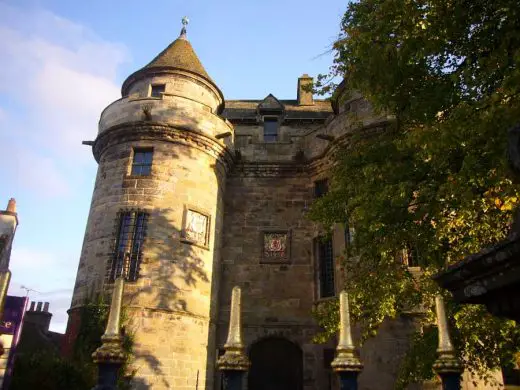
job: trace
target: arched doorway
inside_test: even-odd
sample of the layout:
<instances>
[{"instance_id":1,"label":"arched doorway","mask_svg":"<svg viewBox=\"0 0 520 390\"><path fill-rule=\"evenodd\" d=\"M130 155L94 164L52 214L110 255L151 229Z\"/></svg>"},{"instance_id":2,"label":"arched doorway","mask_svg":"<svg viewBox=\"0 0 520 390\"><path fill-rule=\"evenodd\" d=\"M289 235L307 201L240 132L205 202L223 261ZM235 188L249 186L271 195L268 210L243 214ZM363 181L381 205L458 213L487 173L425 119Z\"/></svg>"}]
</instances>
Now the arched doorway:
<instances>
[{"instance_id":1,"label":"arched doorway","mask_svg":"<svg viewBox=\"0 0 520 390\"><path fill-rule=\"evenodd\" d=\"M252 345L250 352L251 368L249 372L248 386L248 390L303 390L303 358L301 349L296 345L289 341L283 338L268 338L259 341Z\"/></svg>"}]
</instances>

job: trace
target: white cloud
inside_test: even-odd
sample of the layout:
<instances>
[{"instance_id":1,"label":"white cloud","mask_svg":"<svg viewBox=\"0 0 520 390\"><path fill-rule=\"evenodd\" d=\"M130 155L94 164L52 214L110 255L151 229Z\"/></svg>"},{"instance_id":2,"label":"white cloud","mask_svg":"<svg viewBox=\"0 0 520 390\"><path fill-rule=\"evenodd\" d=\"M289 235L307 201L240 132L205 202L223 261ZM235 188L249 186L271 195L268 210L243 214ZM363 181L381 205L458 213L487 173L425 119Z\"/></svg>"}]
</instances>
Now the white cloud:
<instances>
[{"instance_id":1,"label":"white cloud","mask_svg":"<svg viewBox=\"0 0 520 390\"><path fill-rule=\"evenodd\" d=\"M20 9L0 3L0 50L3 60L0 75L0 103L4 100L9 102L9 116L0 114L0 147L3 153L9 146L9 156L0 157L3 164L7 158L16 165L17 183L27 188L42 186L44 194L50 196L67 194L64 183L73 178L67 176L87 164L92 164L92 157L81 141L94 139L97 133L97 123L102 109L120 96L120 83L116 81L117 68L128 58L124 46L102 40L85 27L40 9Z\"/></svg>"},{"instance_id":2,"label":"white cloud","mask_svg":"<svg viewBox=\"0 0 520 390\"><path fill-rule=\"evenodd\" d=\"M47 197L66 196L70 194L71 187L68 180L57 165L57 161L50 157L45 156L35 151L22 146L12 145L12 147L7 148L0 153L0 165L4 167L9 167L10 181L10 186L22 188L26 190L32 191L40 196Z\"/></svg>"},{"instance_id":3,"label":"white cloud","mask_svg":"<svg viewBox=\"0 0 520 390\"><path fill-rule=\"evenodd\" d=\"M28 293L32 301L50 301L50 310L53 314L51 329L64 331L80 249L71 244L82 232L76 226L65 229L46 219L44 210L59 201L63 213L82 215L77 202L88 196L81 186L85 177L91 177L95 163L88 148L81 145L81 141L96 138L99 116L103 108L119 97L121 81L117 79L118 69L128 58L125 46L104 40L84 26L42 9L22 8L8 5L0 0L0 51L2 58L0 77L0 167L0 183L7 184L0 189L11 196L22 197L25 203L19 207L20 217L30 214L32 220L41 221L39 225L26 225L17 235L11 258L10 268L13 274L9 294L14 295L27 295L22 285L34 290ZM47 236L51 229L62 232L56 238ZM83 225L85 220L77 220L77 225ZM42 226L48 230L42 233Z\"/></svg>"}]
</instances>

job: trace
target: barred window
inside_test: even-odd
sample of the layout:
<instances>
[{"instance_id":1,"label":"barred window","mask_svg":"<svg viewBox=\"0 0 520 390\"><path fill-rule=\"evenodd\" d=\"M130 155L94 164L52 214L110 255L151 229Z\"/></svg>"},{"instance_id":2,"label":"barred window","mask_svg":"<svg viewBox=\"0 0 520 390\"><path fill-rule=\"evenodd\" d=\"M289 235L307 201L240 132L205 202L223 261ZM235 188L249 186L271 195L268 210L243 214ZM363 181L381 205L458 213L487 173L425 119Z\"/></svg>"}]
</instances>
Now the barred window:
<instances>
[{"instance_id":1,"label":"barred window","mask_svg":"<svg viewBox=\"0 0 520 390\"><path fill-rule=\"evenodd\" d=\"M321 298L331 297L335 295L334 265L333 251L332 240L323 241L319 238L317 242L318 246L317 250L319 269L319 294Z\"/></svg>"},{"instance_id":2,"label":"barred window","mask_svg":"<svg viewBox=\"0 0 520 390\"><path fill-rule=\"evenodd\" d=\"M153 157L153 150L149 149L138 149L134 149L134 154L133 158L131 175L140 176L149 176L151 173L151 169Z\"/></svg>"},{"instance_id":3,"label":"barred window","mask_svg":"<svg viewBox=\"0 0 520 390\"><path fill-rule=\"evenodd\" d=\"M111 282L121 275L125 276L128 281L136 281L139 275L139 270L142 254L142 249L148 216L147 212L135 211L126 211L118 213L117 228L117 233L110 275Z\"/></svg>"}]
</instances>

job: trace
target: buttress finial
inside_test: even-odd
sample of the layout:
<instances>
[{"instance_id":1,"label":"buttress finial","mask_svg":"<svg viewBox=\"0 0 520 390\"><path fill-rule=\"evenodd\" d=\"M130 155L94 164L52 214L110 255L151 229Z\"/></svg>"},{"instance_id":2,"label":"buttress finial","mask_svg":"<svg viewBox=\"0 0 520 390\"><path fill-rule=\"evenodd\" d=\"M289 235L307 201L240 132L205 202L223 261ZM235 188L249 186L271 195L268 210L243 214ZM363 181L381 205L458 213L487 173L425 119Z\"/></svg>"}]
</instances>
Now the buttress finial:
<instances>
[{"instance_id":1,"label":"buttress finial","mask_svg":"<svg viewBox=\"0 0 520 390\"><path fill-rule=\"evenodd\" d=\"M342 291L340 294L340 324L339 341L336 350L336 354L335 358L331 364L332 367L335 372L352 372L357 373L362 370L363 366L358 356L357 351L353 342L351 331L350 312L349 308L348 295L346 291Z\"/></svg>"}]
</instances>

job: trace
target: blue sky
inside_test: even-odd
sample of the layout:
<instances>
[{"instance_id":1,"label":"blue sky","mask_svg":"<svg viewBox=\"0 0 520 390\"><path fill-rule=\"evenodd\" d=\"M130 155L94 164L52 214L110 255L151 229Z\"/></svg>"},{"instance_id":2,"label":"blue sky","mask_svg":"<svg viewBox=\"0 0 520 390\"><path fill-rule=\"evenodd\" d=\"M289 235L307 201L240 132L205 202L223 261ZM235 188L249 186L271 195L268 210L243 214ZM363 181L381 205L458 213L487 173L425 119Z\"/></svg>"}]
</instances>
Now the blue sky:
<instances>
[{"instance_id":1,"label":"blue sky","mask_svg":"<svg viewBox=\"0 0 520 390\"><path fill-rule=\"evenodd\" d=\"M179 35L181 16L189 16L188 37L207 71L223 92L226 99L260 99L271 93L282 99L295 98L297 77L306 72L312 76L326 72L332 62L331 45L338 33L340 21L348 1L333 0L319 1L268 0L216 1L204 0L144 2L140 1L0 0L0 149L0 208L4 210L10 197L16 197L20 222L15 241L10 265L13 275L9 294L26 295L22 285L34 290L29 293L31 300L50 301L50 309L54 314L51 329L64 332L92 193L97 166L88 147L80 145L82 140L93 140L97 132L97 123L102 109L120 96L120 86L127 76L147 63Z\"/></svg>"}]
</instances>

